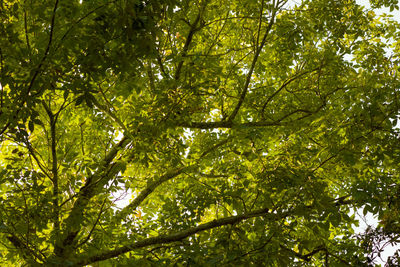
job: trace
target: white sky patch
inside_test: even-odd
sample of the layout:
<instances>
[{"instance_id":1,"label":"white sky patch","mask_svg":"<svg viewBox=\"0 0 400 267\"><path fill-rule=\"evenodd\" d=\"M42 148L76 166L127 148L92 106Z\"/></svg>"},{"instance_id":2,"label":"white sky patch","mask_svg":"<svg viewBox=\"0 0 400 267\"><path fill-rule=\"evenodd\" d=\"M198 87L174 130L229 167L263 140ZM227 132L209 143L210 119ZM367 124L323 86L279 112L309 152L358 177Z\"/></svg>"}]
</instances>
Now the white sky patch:
<instances>
[{"instance_id":1,"label":"white sky patch","mask_svg":"<svg viewBox=\"0 0 400 267\"><path fill-rule=\"evenodd\" d=\"M356 234L364 233L365 232L367 228L372 227L378 224L378 220L376 216L373 216L373 214L369 212L364 216L363 214L362 216L362 211L360 208L355 214L356 219L359 221L359 225L360 226L352 228L354 229Z\"/></svg>"},{"instance_id":2,"label":"white sky patch","mask_svg":"<svg viewBox=\"0 0 400 267\"><path fill-rule=\"evenodd\" d=\"M186 140L191 139L193 138L194 132L189 128L184 128L184 132L183 137L181 136L183 143L185 144L187 143ZM190 151L190 146L188 146L185 148L184 155L183 155L186 159Z\"/></svg>"},{"instance_id":3,"label":"white sky patch","mask_svg":"<svg viewBox=\"0 0 400 267\"><path fill-rule=\"evenodd\" d=\"M353 228L355 232L355 234L360 234L365 233L368 228L370 228L375 229L378 224L378 218L371 213L369 212L364 216L362 213L362 209L359 209L355 214L356 219L359 221L359 226ZM387 261L388 257L393 256L395 252L395 251L400 249L400 245L393 246L388 243L384 245L384 249L380 256L374 259L374 263L377 264L381 264L382 267ZM384 242L382 242L383 246Z\"/></svg>"},{"instance_id":4,"label":"white sky patch","mask_svg":"<svg viewBox=\"0 0 400 267\"><path fill-rule=\"evenodd\" d=\"M388 14L393 15L393 19L399 21L400 21L400 10L397 10L395 9L391 12L389 8L381 8L379 9L374 9L374 12L379 16L384 14ZM370 6L369 0L356 0L356 3L363 6L367 9L371 9L371 4Z\"/></svg>"},{"instance_id":5,"label":"white sky patch","mask_svg":"<svg viewBox=\"0 0 400 267\"><path fill-rule=\"evenodd\" d=\"M118 131L116 135L115 141L118 142L120 142L124 136L124 134L123 133Z\"/></svg>"},{"instance_id":6,"label":"white sky patch","mask_svg":"<svg viewBox=\"0 0 400 267\"><path fill-rule=\"evenodd\" d=\"M219 118L222 119L222 115L220 110L218 109L212 109L209 114L208 119L207 117L206 122L209 122L214 121L214 120Z\"/></svg>"},{"instance_id":7,"label":"white sky patch","mask_svg":"<svg viewBox=\"0 0 400 267\"><path fill-rule=\"evenodd\" d=\"M130 202L133 193L131 189L129 187L128 189L124 188L124 189L119 190L116 192L110 194L112 195L111 200L115 204L117 209L121 209L128 205ZM123 132L118 131L115 135L116 135L115 140L116 142L120 142L124 136ZM119 172L118 176L124 175L120 173Z\"/></svg>"},{"instance_id":8,"label":"white sky patch","mask_svg":"<svg viewBox=\"0 0 400 267\"><path fill-rule=\"evenodd\" d=\"M129 188L126 190L120 190L115 193L110 194L112 195L111 201L112 200L118 209L122 209L127 206L132 198L133 193L131 189Z\"/></svg>"}]
</instances>

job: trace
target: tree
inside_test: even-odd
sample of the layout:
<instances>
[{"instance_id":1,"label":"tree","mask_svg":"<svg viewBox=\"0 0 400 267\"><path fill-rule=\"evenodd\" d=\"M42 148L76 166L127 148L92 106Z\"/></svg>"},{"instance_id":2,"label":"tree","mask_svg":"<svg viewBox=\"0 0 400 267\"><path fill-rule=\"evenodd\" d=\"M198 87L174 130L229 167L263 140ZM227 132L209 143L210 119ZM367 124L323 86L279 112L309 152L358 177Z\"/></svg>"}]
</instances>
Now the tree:
<instances>
[{"instance_id":1,"label":"tree","mask_svg":"<svg viewBox=\"0 0 400 267\"><path fill-rule=\"evenodd\" d=\"M96 263L100 266L204 265L307 266L365 266L373 263L380 251L375 241L388 240L395 243L399 240L400 226L399 172L400 146L397 124L399 81L399 24L387 17L379 18L352 0L305 0L297 5L281 0L210 1L206 0L116 0L72 1L62 0L26 1L0 1L0 124L1 128L0 179L0 251L3 264L38 266L83 266ZM354 234L355 211L369 212L379 217L378 227L358 236ZM397 1L371 1L374 7L389 6L397 9ZM123 196L131 200L122 207L117 200Z\"/></svg>"}]
</instances>

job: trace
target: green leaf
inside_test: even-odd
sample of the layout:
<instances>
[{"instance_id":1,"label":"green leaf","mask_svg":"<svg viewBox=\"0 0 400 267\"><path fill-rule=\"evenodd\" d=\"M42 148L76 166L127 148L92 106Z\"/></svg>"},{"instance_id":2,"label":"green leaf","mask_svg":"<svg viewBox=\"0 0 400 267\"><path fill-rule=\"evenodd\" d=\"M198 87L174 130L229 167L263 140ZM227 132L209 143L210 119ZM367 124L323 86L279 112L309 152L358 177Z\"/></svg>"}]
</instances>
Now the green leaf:
<instances>
[{"instance_id":1,"label":"green leaf","mask_svg":"<svg viewBox=\"0 0 400 267\"><path fill-rule=\"evenodd\" d=\"M85 95L81 95L77 97L75 101L75 106L79 106L83 101L85 99Z\"/></svg>"},{"instance_id":2,"label":"green leaf","mask_svg":"<svg viewBox=\"0 0 400 267\"><path fill-rule=\"evenodd\" d=\"M34 122L30 120L28 124L28 127L31 133L34 131Z\"/></svg>"},{"instance_id":3,"label":"green leaf","mask_svg":"<svg viewBox=\"0 0 400 267\"><path fill-rule=\"evenodd\" d=\"M295 4L284 1L225 0L188 2L171 0L149 1L29 1L13 0L1 2L0 27L0 219L5 228L0 231L0 266L92 265L97 266L226 266L294 266L303 264L324 267L328 256L329 265L368 266L368 259L377 257L367 245L384 246L382 242L400 234L400 222L398 193L400 153L397 123L399 104L397 75L400 55L399 22L376 15L373 8L398 8L398 0L371 0L372 9L363 8L356 1L306 0ZM354 234L355 213L379 217L379 228Z\"/></svg>"}]
</instances>

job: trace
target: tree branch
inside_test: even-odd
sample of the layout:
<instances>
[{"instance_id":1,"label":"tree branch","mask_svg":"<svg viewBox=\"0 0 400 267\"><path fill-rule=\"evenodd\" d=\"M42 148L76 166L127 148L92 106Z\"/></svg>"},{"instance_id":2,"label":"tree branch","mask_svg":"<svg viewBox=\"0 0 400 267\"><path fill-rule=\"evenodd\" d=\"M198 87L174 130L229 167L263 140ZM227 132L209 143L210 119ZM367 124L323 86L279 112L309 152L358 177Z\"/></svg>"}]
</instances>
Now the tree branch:
<instances>
[{"instance_id":1,"label":"tree branch","mask_svg":"<svg viewBox=\"0 0 400 267\"><path fill-rule=\"evenodd\" d=\"M158 179L150 184L142 191L139 194L130 204L123 208L115 218L115 220L119 222L125 215L132 213L132 211L136 210L139 205L159 186L164 183L176 177L182 173L189 170L197 167L197 165L192 165L190 166L182 167L169 171L163 175ZM230 138L223 140L201 154L200 159L209 153L230 141Z\"/></svg>"},{"instance_id":2,"label":"tree branch","mask_svg":"<svg viewBox=\"0 0 400 267\"><path fill-rule=\"evenodd\" d=\"M106 102L106 105L103 105L99 103L95 97L92 98L92 103L100 110L104 112L109 116L111 117L111 119L115 121L124 131L124 135L125 135L132 140L134 140L134 136L132 134L127 128L123 122L111 111L111 105L106 98L106 97L104 93L100 88L101 93L105 102Z\"/></svg>"},{"instance_id":3,"label":"tree branch","mask_svg":"<svg viewBox=\"0 0 400 267\"><path fill-rule=\"evenodd\" d=\"M313 72L320 69L321 68L317 68L312 70L296 74L292 77L288 79L270 96L268 98L262 107L261 116L264 117L264 113L265 109L270 101L285 88L292 82L296 80L302 76Z\"/></svg>"},{"instance_id":4,"label":"tree branch","mask_svg":"<svg viewBox=\"0 0 400 267\"><path fill-rule=\"evenodd\" d=\"M278 126L282 125L281 124L280 122L270 121L249 122L245 123L235 123L231 121L218 121L216 122L185 122L179 123L175 126L178 126L186 128L207 129L226 128L238 128L257 127Z\"/></svg>"},{"instance_id":5,"label":"tree branch","mask_svg":"<svg viewBox=\"0 0 400 267\"><path fill-rule=\"evenodd\" d=\"M48 115L50 121L51 143L52 170L51 168L53 187L53 210L54 216L53 220L54 228L53 232L57 238L60 230L59 211L59 202L58 200L59 196L58 173L58 164L56 146L56 122L57 118L55 116L52 112L49 106L43 101L43 105Z\"/></svg>"},{"instance_id":6,"label":"tree branch","mask_svg":"<svg viewBox=\"0 0 400 267\"><path fill-rule=\"evenodd\" d=\"M142 191L139 194L130 204L123 208L115 218L118 221L122 220L124 216L131 213L149 196L156 188L165 182L170 180L174 178L185 171L191 168L193 168L193 166L189 166L187 167L182 167L168 172L155 181L151 183Z\"/></svg>"},{"instance_id":7,"label":"tree branch","mask_svg":"<svg viewBox=\"0 0 400 267\"><path fill-rule=\"evenodd\" d=\"M228 119L228 121L232 121L236 116L240 109L243 103L249 87L251 81L251 77L253 73L258 59L263 47L264 47L265 43L270 31L272 28L278 8L279 0L277 5L273 7L272 15L271 18L261 42L256 51L250 68L246 78L245 84L239 99L239 101L236 106L234 110L231 114ZM261 26L261 22L259 26L260 28Z\"/></svg>"},{"instance_id":8,"label":"tree branch","mask_svg":"<svg viewBox=\"0 0 400 267\"><path fill-rule=\"evenodd\" d=\"M326 248L321 246L314 249L314 250L307 254L301 254L292 250L281 244L280 246L282 249L287 251L293 254L294 256L307 262L309 262L315 254L322 251L326 252L327 250Z\"/></svg>"},{"instance_id":9,"label":"tree branch","mask_svg":"<svg viewBox=\"0 0 400 267\"><path fill-rule=\"evenodd\" d=\"M22 255L32 266L39 265L39 263L35 260L38 259L43 262L44 262L44 258L29 247L29 245L27 244L17 236L13 233L9 233L10 235L6 237L9 241L11 243L12 243L15 248L17 248Z\"/></svg>"},{"instance_id":10,"label":"tree branch","mask_svg":"<svg viewBox=\"0 0 400 267\"><path fill-rule=\"evenodd\" d=\"M102 215L104 211L103 209L106 203L106 199L105 199L102 204L100 210L96 219L93 225L86 238L77 245L76 248L77 248L83 245L89 241L97 225L100 221L101 215Z\"/></svg>"},{"instance_id":11,"label":"tree branch","mask_svg":"<svg viewBox=\"0 0 400 267\"><path fill-rule=\"evenodd\" d=\"M267 216L271 217L273 219L281 219L289 215L289 213L276 214L268 211L268 209L264 208L240 215L223 218L214 220L207 223L201 224L199 226L180 231L172 234L166 235L161 235L144 239L121 247L119 248L103 252L93 256L87 257L83 257L83 259L76 262L73 266L84 266L96 262L105 260L116 257L127 252L137 249L150 246L155 245L170 243L180 241L188 237L200 232L227 225L235 224L247 219L256 217Z\"/></svg>"},{"instance_id":12,"label":"tree branch","mask_svg":"<svg viewBox=\"0 0 400 267\"><path fill-rule=\"evenodd\" d=\"M50 31L48 43L43 56L33 75L31 80L25 93L20 104L17 100L15 104L19 107L16 111L14 116L11 117L16 118L21 110L20 106L21 107L25 105L26 100L29 95L34 84L41 71L41 69L44 63L48 56L51 46L53 38L54 30L55 19L56 11L58 6L59 0L56 0L55 3L52 14L50 27ZM11 124L11 123L9 119L3 128L0 132L0 137L6 131Z\"/></svg>"},{"instance_id":13,"label":"tree branch","mask_svg":"<svg viewBox=\"0 0 400 267\"><path fill-rule=\"evenodd\" d=\"M87 179L85 185L80 190L77 196L77 200L75 201L71 211L65 221L65 226L62 234L62 238L59 238L56 243L54 252L57 257L61 257L65 254L72 253L71 249L80 230L83 222L83 213L92 198L98 193L98 189L105 185L108 181L108 177L112 175L114 172L118 172L118 164L111 164L112 160L117 156L118 152L126 146L129 142L128 138L124 136L118 144L114 146L106 156L104 160L100 163L97 171Z\"/></svg>"},{"instance_id":14,"label":"tree branch","mask_svg":"<svg viewBox=\"0 0 400 267\"><path fill-rule=\"evenodd\" d=\"M200 21L205 10L205 8L208 2L209 1L205 0L194 22L191 24L189 32L181 54L182 60L179 62L174 76L175 80L179 80L181 72L182 67L184 62L184 58L187 54L188 51L194 35L197 30L201 29L197 27L197 26Z\"/></svg>"},{"instance_id":15,"label":"tree branch","mask_svg":"<svg viewBox=\"0 0 400 267\"><path fill-rule=\"evenodd\" d=\"M24 141L25 145L29 152L29 155L32 156L39 168L43 173L43 174L51 180L52 179L51 176L46 169L48 168L40 161L39 157L42 158L42 156L34 150L34 149L27 136L26 138L25 136Z\"/></svg>"}]
</instances>

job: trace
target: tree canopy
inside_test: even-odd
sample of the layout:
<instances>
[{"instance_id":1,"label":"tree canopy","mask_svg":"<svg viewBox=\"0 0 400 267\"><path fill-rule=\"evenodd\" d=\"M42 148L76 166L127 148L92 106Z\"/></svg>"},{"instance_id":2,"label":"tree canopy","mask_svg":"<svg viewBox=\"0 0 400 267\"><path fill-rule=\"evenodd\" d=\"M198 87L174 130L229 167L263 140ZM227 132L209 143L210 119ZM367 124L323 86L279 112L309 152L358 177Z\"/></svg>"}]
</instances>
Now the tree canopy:
<instances>
[{"instance_id":1,"label":"tree canopy","mask_svg":"<svg viewBox=\"0 0 400 267\"><path fill-rule=\"evenodd\" d=\"M379 17L353 0L304 0L296 4L282 0L46 0L40 1L2 0L0 8L0 264L10 266L150 266L164 265L193 266L374 266L385 242L400 242L400 148L398 123L399 99L400 25L388 16ZM353 232L357 223L356 212L378 216L379 224L360 235ZM398 9L397 0L371 1L373 8L386 7ZM387 263L396 266L398 258L394 254ZM119 204L121 198L129 199L129 204Z\"/></svg>"}]
</instances>

